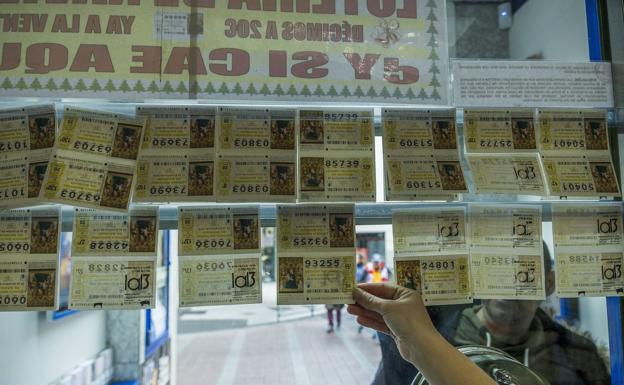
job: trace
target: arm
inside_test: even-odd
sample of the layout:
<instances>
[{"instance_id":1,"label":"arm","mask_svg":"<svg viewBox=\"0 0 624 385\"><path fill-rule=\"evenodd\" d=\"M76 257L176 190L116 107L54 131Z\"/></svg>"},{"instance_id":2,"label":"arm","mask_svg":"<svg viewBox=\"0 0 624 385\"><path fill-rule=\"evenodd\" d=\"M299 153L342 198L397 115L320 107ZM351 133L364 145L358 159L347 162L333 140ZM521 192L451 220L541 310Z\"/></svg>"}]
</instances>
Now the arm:
<instances>
[{"instance_id":1,"label":"arm","mask_svg":"<svg viewBox=\"0 0 624 385\"><path fill-rule=\"evenodd\" d=\"M437 332L428 315L419 293L399 286L384 284L361 284L354 292L354 297L356 304L348 306L348 312L356 316L358 323L390 335L394 338L398 348L403 358L415 365L423 374L431 385L455 385L460 383L467 385L497 385L492 379L469 359L451 345Z\"/></svg>"}]
</instances>

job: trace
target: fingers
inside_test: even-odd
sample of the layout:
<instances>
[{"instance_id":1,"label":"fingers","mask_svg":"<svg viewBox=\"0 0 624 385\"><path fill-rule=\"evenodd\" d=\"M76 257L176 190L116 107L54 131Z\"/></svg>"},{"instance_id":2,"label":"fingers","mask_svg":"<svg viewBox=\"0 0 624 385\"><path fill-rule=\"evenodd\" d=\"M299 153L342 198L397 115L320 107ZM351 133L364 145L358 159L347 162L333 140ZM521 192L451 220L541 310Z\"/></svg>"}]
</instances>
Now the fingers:
<instances>
[{"instance_id":1,"label":"fingers","mask_svg":"<svg viewBox=\"0 0 624 385\"><path fill-rule=\"evenodd\" d=\"M357 316L363 316L371 319L376 320L379 322L385 322L383 318L379 313L369 310L366 309L356 304L354 305L348 305L347 310L348 313Z\"/></svg>"},{"instance_id":2,"label":"fingers","mask_svg":"<svg viewBox=\"0 0 624 385\"><path fill-rule=\"evenodd\" d=\"M392 334L386 324L366 317L360 316L358 316L356 320L361 325L381 332L390 335Z\"/></svg>"},{"instance_id":3,"label":"fingers","mask_svg":"<svg viewBox=\"0 0 624 385\"><path fill-rule=\"evenodd\" d=\"M353 290L353 298L357 304L364 308L378 313L382 313L382 309L383 305L386 300L378 297L358 287Z\"/></svg>"},{"instance_id":4,"label":"fingers","mask_svg":"<svg viewBox=\"0 0 624 385\"><path fill-rule=\"evenodd\" d=\"M401 287L396 285L384 283L377 283L373 284L369 283L367 284L361 284L357 287L371 294L376 297L384 299L394 299L398 298L399 291Z\"/></svg>"}]
</instances>

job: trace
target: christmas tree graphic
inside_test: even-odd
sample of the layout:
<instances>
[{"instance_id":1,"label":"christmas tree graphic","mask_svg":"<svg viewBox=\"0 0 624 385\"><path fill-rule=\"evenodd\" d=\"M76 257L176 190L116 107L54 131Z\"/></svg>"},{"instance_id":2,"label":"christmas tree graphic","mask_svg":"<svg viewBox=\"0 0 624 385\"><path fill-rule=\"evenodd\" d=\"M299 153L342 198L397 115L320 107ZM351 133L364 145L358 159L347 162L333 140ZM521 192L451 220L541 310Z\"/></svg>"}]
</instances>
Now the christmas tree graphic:
<instances>
[{"instance_id":1,"label":"christmas tree graphic","mask_svg":"<svg viewBox=\"0 0 624 385\"><path fill-rule=\"evenodd\" d=\"M441 99L438 89L440 85L438 78L438 74L440 73L439 69L436 63L439 59L436 49L439 46L437 38L438 32L435 25L438 19L435 14L435 10L437 7L435 0L428 0L426 7L429 8L429 13L426 19L429 21L429 26L426 32L430 34L430 38L427 46L430 47L430 52L428 58L432 62L428 72L432 74L429 86L432 87L431 98L437 100Z\"/></svg>"}]
</instances>

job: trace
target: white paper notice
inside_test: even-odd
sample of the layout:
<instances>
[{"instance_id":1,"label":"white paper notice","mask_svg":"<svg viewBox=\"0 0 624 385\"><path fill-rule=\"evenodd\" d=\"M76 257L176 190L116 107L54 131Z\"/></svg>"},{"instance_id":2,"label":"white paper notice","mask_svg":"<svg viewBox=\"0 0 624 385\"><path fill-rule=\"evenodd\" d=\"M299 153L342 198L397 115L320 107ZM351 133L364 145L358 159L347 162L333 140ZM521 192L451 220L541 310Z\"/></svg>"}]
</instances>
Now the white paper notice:
<instances>
[{"instance_id":1,"label":"white paper notice","mask_svg":"<svg viewBox=\"0 0 624 385\"><path fill-rule=\"evenodd\" d=\"M460 107L591 107L610 108L614 106L612 84L611 67L609 63L576 63L537 61L490 61L454 60L452 64L454 105Z\"/></svg>"}]
</instances>

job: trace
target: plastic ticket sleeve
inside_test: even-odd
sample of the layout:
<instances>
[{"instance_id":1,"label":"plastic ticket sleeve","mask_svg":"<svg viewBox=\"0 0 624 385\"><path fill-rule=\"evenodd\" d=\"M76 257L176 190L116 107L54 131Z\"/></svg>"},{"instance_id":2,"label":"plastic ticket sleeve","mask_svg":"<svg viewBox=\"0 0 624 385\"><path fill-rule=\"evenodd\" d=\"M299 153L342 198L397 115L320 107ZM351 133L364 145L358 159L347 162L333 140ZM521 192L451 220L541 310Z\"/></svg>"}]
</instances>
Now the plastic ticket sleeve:
<instances>
[{"instance_id":1,"label":"plastic ticket sleeve","mask_svg":"<svg viewBox=\"0 0 624 385\"><path fill-rule=\"evenodd\" d=\"M362 151L373 151L374 147L374 115L372 110L299 110L299 150L317 150L326 151L339 150Z\"/></svg>"},{"instance_id":2,"label":"plastic ticket sleeve","mask_svg":"<svg viewBox=\"0 0 624 385\"><path fill-rule=\"evenodd\" d=\"M345 304L354 303L352 296L352 291L355 286L355 259L353 254L332 254L328 253L321 256L309 256L305 255L288 257L278 255L278 287L277 304Z\"/></svg>"},{"instance_id":3,"label":"plastic ticket sleeve","mask_svg":"<svg viewBox=\"0 0 624 385\"><path fill-rule=\"evenodd\" d=\"M41 192L40 197L43 201L86 207L103 208L127 212L134 180L134 167L110 162L95 160L88 160L70 153L55 151L53 155L48 168Z\"/></svg>"},{"instance_id":4,"label":"plastic ticket sleeve","mask_svg":"<svg viewBox=\"0 0 624 385\"><path fill-rule=\"evenodd\" d=\"M407 288L420 291L426 306L436 305L472 303L472 294L470 284L470 270L468 254L458 255L425 256L395 259L396 275L396 283Z\"/></svg>"},{"instance_id":5,"label":"plastic ticket sleeve","mask_svg":"<svg viewBox=\"0 0 624 385\"><path fill-rule=\"evenodd\" d=\"M260 262L258 255L248 256L181 256L179 270L179 295L181 307L213 305L262 303L262 296Z\"/></svg>"},{"instance_id":6,"label":"plastic ticket sleeve","mask_svg":"<svg viewBox=\"0 0 624 385\"><path fill-rule=\"evenodd\" d=\"M601 296L624 295L624 280L622 276L622 267L624 256L622 252L618 252L608 253L575 251L561 252L556 249L556 287L557 295L561 297Z\"/></svg>"},{"instance_id":7,"label":"plastic ticket sleeve","mask_svg":"<svg viewBox=\"0 0 624 385\"><path fill-rule=\"evenodd\" d=\"M243 109L220 107L219 141L219 154L235 155L244 152L261 155L283 151L295 151L296 139L295 125L296 121L296 111L289 109Z\"/></svg>"},{"instance_id":8,"label":"plastic ticket sleeve","mask_svg":"<svg viewBox=\"0 0 624 385\"><path fill-rule=\"evenodd\" d=\"M412 155L416 151L420 153L433 153L448 152L457 154L457 136L454 110L420 110L384 109L382 117L384 154L389 155Z\"/></svg>"},{"instance_id":9,"label":"plastic ticket sleeve","mask_svg":"<svg viewBox=\"0 0 624 385\"><path fill-rule=\"evenodd\" d=\"M545 299L543 259L542 255L534 255L512 254L504 252L497 253L471 252L471 273L474 298L481 299L512 299L541 300Z\"/></svg>"},{"instance_id":10,"label":"plastic ticket sleeve","mask_svg":"<svg viewBox=\"0 0 624 385\"><path fill-rule=\"evenodd\" d=\"M547 156L543 157L543 161L546 174L551 195L568 196L621 196L618 182L613 164L609 156L605 156L595 157L582 155L573 157L559 157Z\"/></svg>"},{"instance_id":11,"label":"plastic ticket sleeve","mask_svg":"<svg viewBox=\"0 0 624 385\"><path fill-rule=\"evenodd\" d=\"M190 116L189 107L173 106L162 105L164 106L138 106L136 109L137 116L145 117L147 121L142 143L142 150L149 152L149 150L158 150L173 149L177 150L190 148L191 143ZM214 144L214 112L213 110L212 123L211 125Z\"/></svg>"},{"instance_id":12,"label":"plastic ticket sleeve","mask_svg":"<svg viewBox=\"0 0 624 385\"><path fill-rule=\"evenodd\" d=\"M397 256L417 253L456 252L466 250L466 225L464 208L439 208L394 211L392 215L394 249Z\"/></svg>"},{"instance_id":13,"label":"plastic ticket sleeve","mask_svg":"<svg viewBox=\"0 0 624 385\"><path fill-rule=\"evenodd\" d=\"M470 205L470 242L472 248L493 248L521 250L538 252L542 251L541 206L517 205L502 206L494 205Z\"/></svg>"},{"instance_id":14,"label":"plastic ticket sleeve","mask_svg":"<svg viewBox=\"0 0 624 385\"><path fill-rule=\"evenodd\" d=\"M622 222L622 206L621 202L611 204L585 205L552 204L553 218L553 228L554 244L556 248L565 247L590 247L594 249L601 248L617 248L624 249L624 236Z\"/></svg>"},{"instance_id":15,"label":"plastic ticket sleeve","mask_svg":"<svg viewBox=\"0 0 624 385\"><path fill-rule=\"evenodd\" d=\"M365 156L358 153L352 155L324 154L312 154L299 157L299 200L307 202L340 201L344 202L365 201L375 201L376 194L375 187L375 168L373 152Z\"/></svg>"},{"instance_id":16,"label":"plastic ticket sleeve","mask_svg":"<svg viewBox=\"0 0 624 385\"><path fill-rule=\"evenodd\" d=\"M137 164L137 185L133 200L137 202L167 202L208 201L214 200L214 156L211 152L203 155L167 155L159 156L153 155L141 156Z\"/></svg>"},{"instance_id":17,"label":"plastic ticket sleeve","mask_svg":"<svg viewBox=\"0 0 624 385\"><path fill-rule=\"evenodd\" d=\"M61 125L57 143L58 149L69 150L90 155L94 155L117 159L122 162L125 160L134 162L137 158L145 124L145 119L91 110L80 109L67 107Z\"/></svg>"},{"instance_id":18,"label":"plastic ticket sleeve","mask_svg":"<svg viewBox=\"0 0 624 385\"><path fill-rule=\"evenodd\" d=\"M204 208L182 207L179 210L179 223L178 252L180 256L199 255L255 253L260 251L260 224L258 207L214 208Z\"/></svg>"},{"instance_id":19,"label":"plastic ticket sleeve","mask_svg":"<svg viewBox=\"0 0 624 385\"><path fill-rule=\"evenodd\" d=\"M219 155L217 166L217 200L221 202L294 202L296 198L296 157L293 151L292 155L280 156L254 156L246 157L240 156L232 157Z\"/></svg>"},{"instance_id":20,"label":"plastic ticket sleeve","mask_svg":"<svg viewBox=\"0 0 624 385\"><path fill-rule=\"evenodd\" d=\"M37 256L31 256L20 254L4 254L0 255L0 311L19 311L52 310L57 307L58 277L58 266L57 255Z\"/></svg>"},{"instance_id":21,"label":"plastic ticket sleeve","mask_svg":"<svg viewBox=\"0 0 624 385\"><path fill-rule=\"evenodd\" d=\"M444 197L451 193L468 192L462 167L457 156L448 156L423 155L419 156L385 157L387 178L386 196L388 200L409 200L416 199L426 196L430 198L439 192Z\"/></svg>"},{"instance_id":22,"label":"plastic ticket sleeve","mask_svg":"<svg viewBox=\"0 0 624 385\"><path fill-rule=\"evenodd\" d=\"M25 209L4 211L0 212L0 256L5 255L40 255L57 256L58 252L60 235L60 229L59 210L56 208L35 208L33 209Z\"/></svg>"},{"instance_id":23,"label":"plastic ticket sleeve","mask_svg":"<svg viewBox=\"0 0 624 385\"><path fill-rule=\"evenodd\" d=\"M27 155L22 155L14 154L4 159L0 164L0 207L10 208L8 207L31 206L39 202L38 198L51 156L51 152L47 150L35 152L30 151Z\"/></svg>"},{"instance_id":24,"label":"plastic ticket sleeve","mask_svg":"<svg viewBox=\"0 0 624 385\"><path fill-rule=\"evenodd\" d=\"M291 252L330 251L343 250L347 252L353 252L355 247L355 231L354 204L334 205L278 205L277 210L277 244L279 252Z\"/></svg>"},{"instance_id":25,"label":"plastic ticket sleeve","mask_svg":"<svg viewBox=\"0 0 624 385\"><path fill-rule=\"evenodd\" d=\"M538 113L541 134L540 141L540 150L552 154L575 154L580 150L590 152L600 151L608 153L609 149L609 145L607 128L606 111L596 110L591 111L589 110L539 110Z\"/></svg>"},{"instance_id":26,"label":"plastic ticket sleeve","mask_svg":"<svg viewBox=\"0 0 624 385\"><path fill-rule=\"evenodd\" d=\"M538 155L504 155L500 154L492 155L488 155L466 154L466 158L473 174L475 187L477 193L503 193L533 195L546 195L546 191L544 179L544 175Z\"/></svg>"},{"instance_id":27,"label":"plastic ticket sleeve","mask_svg":"<svg viewBox=\"0 0 624 385\"><path fill-rule=\"evenodd\" d=\"M151 308L155 307L156 264L155 257L135 257L131 259L124 257L76 257L72 258L71 283L69 302L69 309L130 309Z\"/></svg>"},{"instance_id":28,"label":"plastic ticket sleeve","mask_svg":"<svg viewBox=\"0 0 624 385\"><path fill-rule=\"evenodd\" d=\"M130 214L121 214L98 211L91 209L75 209L72 249L72 256L95 256L99 255L114 256L128 255L139 256L156 256L157 252L158 222L158 207L142 207L131 210Z\"/></svg>"},{"instance_id":29,"label":"plastic ticket sleeve","mask_svg":"<svg viewBox=\"0 0 624 385\"><path fill-rule=\"evenodd\" d=\"M56 134L56 117L54 105L43 105L39 106L33 106L0 110L0 149L1 153L18 152L31 150L50 149L54 146Z\"/></svg>"},{"instance_id":30,"label":"plastic ticket sleeve","mask_svg":"<svg viewBox=\"0 0 624 385\"><path fill-rule=\"evenodd\" d=\"M536 133L532 110L528 109L501 110L478 110L466 109L464 113L465 137L466 152L475 153L489 153L522 152L537 152Z\"/></svg>"}]
</instances>

